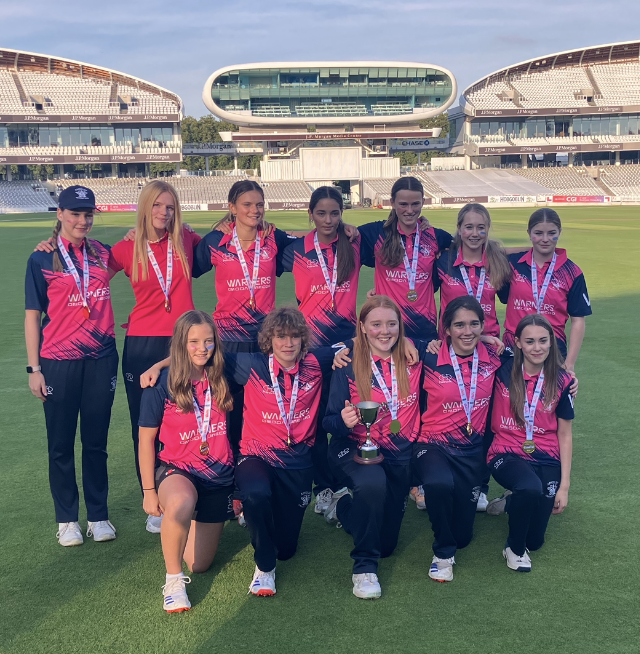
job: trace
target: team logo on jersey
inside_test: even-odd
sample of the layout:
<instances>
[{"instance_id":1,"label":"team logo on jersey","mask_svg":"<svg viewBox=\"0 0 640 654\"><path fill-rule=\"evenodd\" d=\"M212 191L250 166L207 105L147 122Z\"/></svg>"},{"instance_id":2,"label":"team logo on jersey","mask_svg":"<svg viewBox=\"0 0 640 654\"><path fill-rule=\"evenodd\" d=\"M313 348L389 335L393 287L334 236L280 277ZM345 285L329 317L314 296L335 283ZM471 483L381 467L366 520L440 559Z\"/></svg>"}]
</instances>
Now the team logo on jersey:
<instances>
[{"instance_id":1,"label":"team logo on jersey","mask_svg":"<svg viewBox=\"0 0 640 654\"><path fill-rule=\"evenodd\" d=\"M271 256L270 252L266 249L261 249L260 256L261 259L264 260L268 260L272 257Z\"/></svg>"},{"instance_id":2,"label":"team logo on jersey","mask_svg":"<svg viewBox=\"0 0 640 654\"><path fill-rule=\"evenodd\" d=\"M53 392L54 390L52 386L47 385L46 388L46 394L49 395L53 395Z\"/></svg>"},{"instance_id":3,"label":"team logo on jersey","mask_svg":"<svg viewBox=\"0 0 640 654\"><path fill-rule=\"evenodd\" d=\"M298 506L301 508L304 508L308 506L311 500L311 491L305 491L301 493L300 498L301 502Z\"/></svg>"},{"instance_id":4,"label":"team logo on jersey","mask_svg":"<svg viewBox=\"0 0 640 654\"><path fill-rule=\"evenodd\" d=\"M547 484L547 493L546 497L550 498L555 497L556 494L559 486L559 482L557 481L549 481Z\"/></svg>"},{"instance_id":5,"label":"team logo on jersey","mask_svg":"<svg viewBox=\"0 0 640 654\"><path fill-rule=\"evenodd\" d=\"M116 390L117 382L117 376L113 376L111 379L110 387L110 391L113 392Z\"/></svg>"},{"instance_id":6,"label":"team logo on jersey","mask_svg":"<svg viewBox=\"0 0 640 654\"><path fill-rule=\"evenodd\" d=\"M432 249L424 245L420 245L419 248L420 254L424 256L429 257L432 255Z\"/></svg>"},{"instance_id":7,"label":"team logo on jersey","mask_svg":"<svg viewBox=\"0 0 640 654\"><path fill-rule=\"evenodd\" d=\"M451 375L447 374L438 374L438 380L440 384L449 383L453 383L455 382L455 378Z\"/></svg>"},{"instance_id":8,"label":"team logo on jersey","mask_svg":"<svg viewBox=\"0 0 640 654\"><path fill-rule=\"evenodd\" d=\"M471 496L471 502L473 503L477 503L478 501L481 490L481 486L476 486L472 489Z\"/></svg>"},{"instance_id":9,"label":"team logo on jersey","mask_svg":"<svg viewBox=\"0 0 640 654\"><path fill-rule=\"evenodd\" d=\"M75 189L76 197L78 199L83 200L87 200L89 196L88 195L88 190L84 188L80 187L79 187Z\"/></svg>"},{"instance_id":10,"label":"team logo on jersey","mask_svg":"<svg viewBox=\"0 0 640 654\"><path fill-rule=\"evenodd\" d=\"M125 380L128 382L132 382L134 381L134 377L132 373L127 372L126 374L125 372Z\"/></svg>"},{"instance_id":11,"label":"team logo on jersey","mask_svg":"<svg viewBox=\"0 0 640 654\"><path fill-rule=\"evenodd\" d=\"M416 458L420 458L421 456L427 452L427 449L424 449L417 453Z\"/></svg>"},{"instance_id":12,"label":"team logo on jersey","mask_svg":"<svg viewBox=\"0 0 640 654\"><path fill-rule=\"evenodd\" d=\"M502 457L495 461L493 465L494 469L497 469L503 464L504 460Z\"/></svg>"}]
</instances>

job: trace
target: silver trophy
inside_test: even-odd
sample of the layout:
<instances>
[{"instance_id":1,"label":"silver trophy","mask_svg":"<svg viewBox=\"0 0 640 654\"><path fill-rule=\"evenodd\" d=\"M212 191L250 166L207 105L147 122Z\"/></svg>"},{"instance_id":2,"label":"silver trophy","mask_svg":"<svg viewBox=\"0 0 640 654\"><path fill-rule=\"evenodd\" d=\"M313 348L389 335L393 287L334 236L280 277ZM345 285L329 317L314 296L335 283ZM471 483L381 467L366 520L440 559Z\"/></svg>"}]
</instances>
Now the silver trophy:
<instances>
[{"instance_id":1,"label":"silver trophy","mask_svg":"<svg viewBox=\"0 0 640 654\"><path fill-rule=\"evenodd\" d=\"M366 426L367 437L365 442L354 457L355 462L366 465L379 463L384 460L384 456L380 452L378 446L372 442L370 433L371 427L376 421L381 404L371 401L365 401L357 404L356 407L359 410L360 422Z\"/></svg>"}]
</instances>

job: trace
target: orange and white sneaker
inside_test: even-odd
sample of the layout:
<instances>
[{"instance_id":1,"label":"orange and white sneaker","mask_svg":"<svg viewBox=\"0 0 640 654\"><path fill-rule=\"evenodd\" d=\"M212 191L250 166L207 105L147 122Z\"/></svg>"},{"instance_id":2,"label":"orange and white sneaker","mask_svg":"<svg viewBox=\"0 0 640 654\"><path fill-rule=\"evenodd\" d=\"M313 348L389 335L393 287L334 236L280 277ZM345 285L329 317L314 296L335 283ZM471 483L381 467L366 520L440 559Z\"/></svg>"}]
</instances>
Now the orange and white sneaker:
<instances>
[{"instance_id":1,"label":"orange and white sneaker","mask_svg":"<svg viewBox=\"0 0 640 654\"><path fill-rule=\"evenodd\" d=\"M269 572L263 572L256 566L252 581L249 588L249 593L250 593L256 596L274 596L276 593L275 578L275 568Z\"/></svg>"},{"instance_id":2,"label":"orange and white sneaker","mask_svg":"<svg viewBox=\"0 0 640 654\"><path fill-rule=\"evenodd\" d=\"M421 485L416 487L412 487L410 491L410 498L416 502L416 507L420 510L425 510L426 506L424 493L423 486Z\"/></svg>"},{"instance_id":3,"label":"orange and white sneaker","mask_svg":"<svg viewBox=\"0 0 640 654\"><path fill-rule=\"evenodd\" d=\"M186 592L185 584L191 583L191 579L187 576L181 574L168 580L162 589L163 595L163 607L165 611L169 613L186 611L190 609L191 605Z\"/></svg>"},{"instance_id":4,"label":"orange and white sneaker","mask_svg":"<svg viewBox=\"0 0 640 654\"><path fill-rule=\"evenodd\" d=\"M453 566L456 562L454 557L443 559L434 555L429 572L429 577L434 580L440 582L449 582L453 581Z\"/></svg>"}]
</instances>

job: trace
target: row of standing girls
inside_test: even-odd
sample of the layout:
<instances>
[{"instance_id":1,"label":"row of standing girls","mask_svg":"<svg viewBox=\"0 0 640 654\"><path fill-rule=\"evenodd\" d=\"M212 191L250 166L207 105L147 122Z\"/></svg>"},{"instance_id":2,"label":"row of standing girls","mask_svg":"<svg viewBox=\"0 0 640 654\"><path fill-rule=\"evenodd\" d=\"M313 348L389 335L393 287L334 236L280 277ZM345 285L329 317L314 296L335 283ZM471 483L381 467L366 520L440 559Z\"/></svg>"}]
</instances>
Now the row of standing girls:
<instances>
[{"instance_id":1,"label":"row of standing girls","mask_svg":"<svg viewBox=\"0 0 640 654\"><path fill-rule=\"evenodd\" d=\"M375 266L376 291L396 299L411 338L427 340L436 335L434 291L439 279L434 274L437 255L451 245L451 235L431 227L421 216L423 193L418 179L402 178L393 186L392 211L388 221L364 226L348 240L342 220L342 195L327 186L314 192L309 213L318 228L305 238L294 240L278 230L263 230L264 200L260 186L248 180L236 183L229 194L232 223L225 231L215 230L202 240L182 226L178 198L170 185L153 181L141 193L135 241L121 241L113 249L86 238L92 224L95 199L89 189L74 186L62 193L52 252L36 252L30 259L27 274L26 330L31 390L44 401L50 456L50 477L61 544L69 545L83 542L78 522L78 494L73 466L73 441L80 412L85 496L90 535L100 541L116 537L107 513L106 436L116 379L116 357L108 279L122 268L131 279L137 301L129 321L123 366L135 442L141 393L137 375L166 354L176 318L193 307L190 279L215 266L218 303L213 317L225 352L240 354L257 353L257 332L275 303L275 276L286 270L293 270L299 306L311 330L308 342L317 347L354 336L359 263ZM540 311L554 320L553 329L562 338L568 315L573 319L567 368L573 368L585 328L579 329L580 318L591 312L582 273L555 247L561 228L555 211L535 212L529 227L534 251L511 258L507 291L507 326L514 332L519 315ZM451 284L453 294L477 294L483 279L481 298L489 288L492 268L488 215L476 204L475 220L459 220L457 236L462 244L452 265L462 277L465 284ZM318 512L326 512L341 489L334 466L316 454L314 461ZM326 433L311 450L311 456L326 447ZM286 424L279 405L273 424ZM151 517L146 528L158 531L160 521ZM232 442L239 442L239 426L231 427ZM478 234L465 240L466 224L476 222L469 228ZM460 216L473 217L474 211L465 206ZM534 293L530 281L537 274L540 281ZM324 403L328 394L328 381L324 381ZM264 455L271 471L274 462ZM239 399L240 387L233 394Z\"/></svg>"}]
</instances>

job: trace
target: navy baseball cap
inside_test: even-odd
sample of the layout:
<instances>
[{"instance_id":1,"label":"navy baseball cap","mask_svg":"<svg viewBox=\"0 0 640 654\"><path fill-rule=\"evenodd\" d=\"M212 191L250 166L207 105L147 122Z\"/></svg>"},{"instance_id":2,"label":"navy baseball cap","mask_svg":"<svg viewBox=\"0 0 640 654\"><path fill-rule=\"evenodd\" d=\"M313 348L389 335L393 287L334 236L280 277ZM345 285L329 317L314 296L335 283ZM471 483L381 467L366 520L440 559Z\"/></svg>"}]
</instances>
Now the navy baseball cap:
<instances>
[{"instance_id":1,"label":"navy baseball cap","mask_svg":"<svg viewBox=\"0 0 640 654\"><path fill-rule=\"evenodd\" d=\"M67 188L62 191L58 198L59 207L63 209L73 210L84 209L88 209L97 210L95 196L92 190L86 187L78 185L74 185Z\"/></svg>"}]
</instances>

